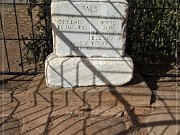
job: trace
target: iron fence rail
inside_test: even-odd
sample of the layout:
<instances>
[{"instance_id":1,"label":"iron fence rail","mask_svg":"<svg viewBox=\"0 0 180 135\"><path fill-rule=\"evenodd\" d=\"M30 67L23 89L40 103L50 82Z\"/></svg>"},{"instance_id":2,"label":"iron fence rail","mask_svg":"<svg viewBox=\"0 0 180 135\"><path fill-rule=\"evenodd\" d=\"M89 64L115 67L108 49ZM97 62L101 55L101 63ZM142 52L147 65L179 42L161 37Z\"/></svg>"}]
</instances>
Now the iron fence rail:
<instances>
[{"instance_id":1,"label":"iron fence rail","mask_svg":"<svg viewBox=\"0 0 180 135\"><path fill-rule=\"evenodd\" d=\"M50 8L50 4L48 4L45 0L40 3L33 3L32 0L8 0L4 1L1 1L0 3L0 7L1 5L2 9L0 13L0 26L2 34L1 33L0 40L3 44L1 47L3 46L4 48L4 56L2 56L1 60L3 64L2 65L4 66L6 60L6 65L7 65L6 69L3 70L4 67L2 67L2 71L0 71L0 74L9 75L32 75L42 72L38 70L38 68L36 59L36 55L34 55L34 68L31 67L31 71L30 72L28 68L25 72L24 65L28 63L24 63L23 60L23 55L21 42L25 40L26 41L30 41L34 42L38 40L46 41L48 39L46 38L35 38L34 33L35 35L34 28L34 19L32 13L32 6L49 6ZM17 11L17 6L22 6L26 7L29 6L30 16L29 14L31 26L31 33L32 37L30 38L23 38L23 35L20 35L19 28L19 23L21 18L18 18ZM15 19L15 21L10 23L16 23L16 33L14 33L18 36L15 38L10 37L6 37L5 34L4 25L8 22L3 21L3 7L7 5L10 5L13 10L13 14ZM7 48L8 44L7 41L18 41L18 45L17 47L19 50L20 59L20 63L16 65L19 69L20 66L21 70L22 71L16 71L12 69L12 66L9 60L9 55L10 55ZM45 26L47 29L47 22L45 22ZM25 11L28 12L28 10ZM22 19L21 21L23 21ZM47 21L46 19L45 21Z\"/></svg>"}]
</instances>

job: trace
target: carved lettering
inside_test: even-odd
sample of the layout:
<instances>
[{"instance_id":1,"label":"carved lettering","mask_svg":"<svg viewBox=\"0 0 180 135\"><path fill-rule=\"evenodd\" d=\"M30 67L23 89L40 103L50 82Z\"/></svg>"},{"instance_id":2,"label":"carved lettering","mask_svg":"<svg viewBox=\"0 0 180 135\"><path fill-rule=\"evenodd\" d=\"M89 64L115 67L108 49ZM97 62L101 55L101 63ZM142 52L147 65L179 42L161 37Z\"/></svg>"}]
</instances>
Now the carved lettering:
<instances>
[{"instance_id":1,"label":"carved lettering","mask_svg":"<svg viewBox=\"0 0 180 135\"><path fill-rule=\"evenodd\" d=\"M103 36L97 35L91 35L91 39L89 40L103 40L102 37Z\"/></svg>"},{"instance_id":2,"label":"carved lettering","mask_svg":"<svg viewBox=\"0 0 180 135\"><path fill-rule=\"evenodd\" d=\"M102 25L116 25L116 21L103 20L101 22Z\"/></svg>"},{"instance_id":3,"label":"carved lettering","mask_svg":"<svg viewBox=\"0 0 180 135\"><path fill-rule=\"evenodd\" d=\"M103 28L108 31L110 31L114 30L114 26L104 26Z\"/></svg>"},{"instance_id":4,"label":"carved lettering","mask_svg":"<svg viewBox=\"0 0 180 135\"><path fill-rule=\"evenodd\" d=\"M86 41L82 42L84 41L79 41L81 42L74 42L74 45L79 46L87 46L89 43Z\"/></svg>"},{"instance_id":5,"label":"carved lettering","mask_svg":"<svg viewBox=\"0 0 180 135\"><path fill-rule=\"evenodd\" d=\"M105 46L106 44L106 42L104 41L96 41L92 42L93 45L98 46Z\"/></svg>"},{"instance_id":6,"label":"carved lettering","mask_svg":"<svg viewBox=\"0 0 180 135\"><path fill-rule=\"evenodd\" d=\"M93 5L83 5L83 9L87 12L97 12L97 6Z\"/></svg>"},{"instance_id":7,"label":"carved lettering","mask_svg":"<svg viewBox=\"0 0 180 135\"><path fill-rule=\"evenodd\" d=\"M73 25L78 24L83 24L82 20L72 20L68 19L66 20L58 20L58 24L75 24Z\"/></svg>"}]
</instances>

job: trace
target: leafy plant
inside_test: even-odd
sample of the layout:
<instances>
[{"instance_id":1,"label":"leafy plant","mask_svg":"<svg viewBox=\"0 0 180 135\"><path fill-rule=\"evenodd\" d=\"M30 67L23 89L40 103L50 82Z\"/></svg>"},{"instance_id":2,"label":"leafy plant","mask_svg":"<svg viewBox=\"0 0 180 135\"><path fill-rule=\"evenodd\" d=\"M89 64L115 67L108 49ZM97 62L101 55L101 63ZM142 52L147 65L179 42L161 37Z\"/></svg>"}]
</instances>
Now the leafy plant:
<instances>
[{"instance_id":1,"label":"leafy plant","mask_svg":"<svg viewBox=\"0 0 180 135\"><path fill-rule=\"evenodd\" d=\"M148 58L149 62L151 61L155 61L160 58L164 58L168 57L170 58L175 57L176 49L177 45L179 42L180 37L179 36L179 31L180 13L178 9L179 4L177 0L133 0L130 5L129 17L128 32L127 42L128 44L127 50L136 60L140 56L144 59ZM179 54L179 49L178 52Z\"/></svg>"},{"instance_id":2,"label":"leafy plant","mask_svg":"<svg viewBox=\"0 0 180 135\"><path fill-rule=\"evenodd\" d=\"M51 51L52 53L52 38L51 25L51 21L50 6L51 0L43 0L42 2L38 0L29 0L28 7L27 9L29 17L31 18L32 24L32 32L30 35L31 40L27 43L25 41L27 37L21 37L24 39L24 43L26 47L26 52L24 53L24 57L26 61L30 64L33 63L44 62L47 56ZM34 16L33 11L37 12Z\"/></svg>"}]
</instances>

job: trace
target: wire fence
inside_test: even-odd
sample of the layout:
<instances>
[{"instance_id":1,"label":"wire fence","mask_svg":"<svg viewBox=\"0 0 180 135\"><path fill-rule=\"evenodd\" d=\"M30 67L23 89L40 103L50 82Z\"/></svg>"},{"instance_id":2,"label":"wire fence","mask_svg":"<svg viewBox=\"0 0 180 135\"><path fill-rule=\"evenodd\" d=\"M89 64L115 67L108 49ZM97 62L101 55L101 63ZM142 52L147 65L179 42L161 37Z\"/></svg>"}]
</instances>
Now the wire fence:
<instances>
[{"instance_id":1,"label":"wire fence","mask_svg":"<svg viewBox=\"0 0 180 135\"><path fill-rule=\"evenodd\" d=\"M3 68L0 74L36 74L41 71L39 67L43 64L41 61L43 56L44 58L51 52L50 47L52 47L52 38L51 34L48 34L48 30L51 31L50 26L51 26L49 20L46 18L50 18L48 13L50 13L50 2L43 1L23 0L7 0L9 1L4 1L0 3L1 9L0 19L1 23L1 32L0 39L3 43L3 46L1 46L1 51L3 52L1 60L3 64ZM44 18L40 18L40 11L41 13Z\"/></svg>"},{"instance_id":2,"label":"wire fence","mask_svg":"<svg viewBox=\"0 0 180 135\"><path fill-rule=\"evenodd\" d=\"M180 37L179 33L180 29L180 13L179 9L180 5L180 0L129 0L129 12L127 32L127 44L126 51L133 59L135 66L135 72L139 72L145 75L156 76L163 76L176 77L180 75L179 68L179 59L180 47L178 47L180 43ZM52 45L50 5L52 1L48 0L6 0L0 2L0 39L3 44L0 46L0 50L2 53L1 62L3 66L0 72L2 74L18 74L27 75L36 74L43 71L43 67L46 56L52 52Z\"/></svg>"}]
</instances>

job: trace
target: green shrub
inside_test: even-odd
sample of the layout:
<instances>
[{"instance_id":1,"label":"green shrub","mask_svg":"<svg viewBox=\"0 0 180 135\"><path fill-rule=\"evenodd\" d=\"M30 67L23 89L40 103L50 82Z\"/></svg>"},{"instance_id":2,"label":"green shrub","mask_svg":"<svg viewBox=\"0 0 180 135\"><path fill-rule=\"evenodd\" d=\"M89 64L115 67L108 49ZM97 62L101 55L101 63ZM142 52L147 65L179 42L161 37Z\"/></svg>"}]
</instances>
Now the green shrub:
<instances>
[{"instance_id":1,"label":"green shrub","mask_svg":"<svg viewBox=\"0 0 180 135\"><path fill-rule=\"evenodd\" d=\"M134 1L130 3L129 18L127 44L128 45L127 50L132 56L137 58L140 56L144 58L142 59L148 58L148 59L153 61L157 59L158 58L164 58L168 57L171 58L175 57L176 49L177 46L180 38L179 35L179 30L180 12L178 11L178 7L180 2L176 0L132 0Z\"/></svg>"},{"instance_id":2,"label":"green shrub","mask_svg":"<svg viewBox=\"0 0 180 135\"><path fill-rule=\"evenodd\" d=\"M48 54L52 52L52 39L51 22L51 18L50 7L51 1L49 0L43 0L42 2L38 0L30 0L30 5L28 2L28 7L27 9L29 17L32 19L33 25L33 32L30 36L32 40L31 40L27 43L24 42L24 43L26 47L26 53L24 53L24 57L29 64L33 63L44 62ZM34 17L33 11L35 11L37 12ZM25 41L25 39L28 37L23 37ZM35 21L36 20L38 21Z\"/></svg>"}]
</instances>

